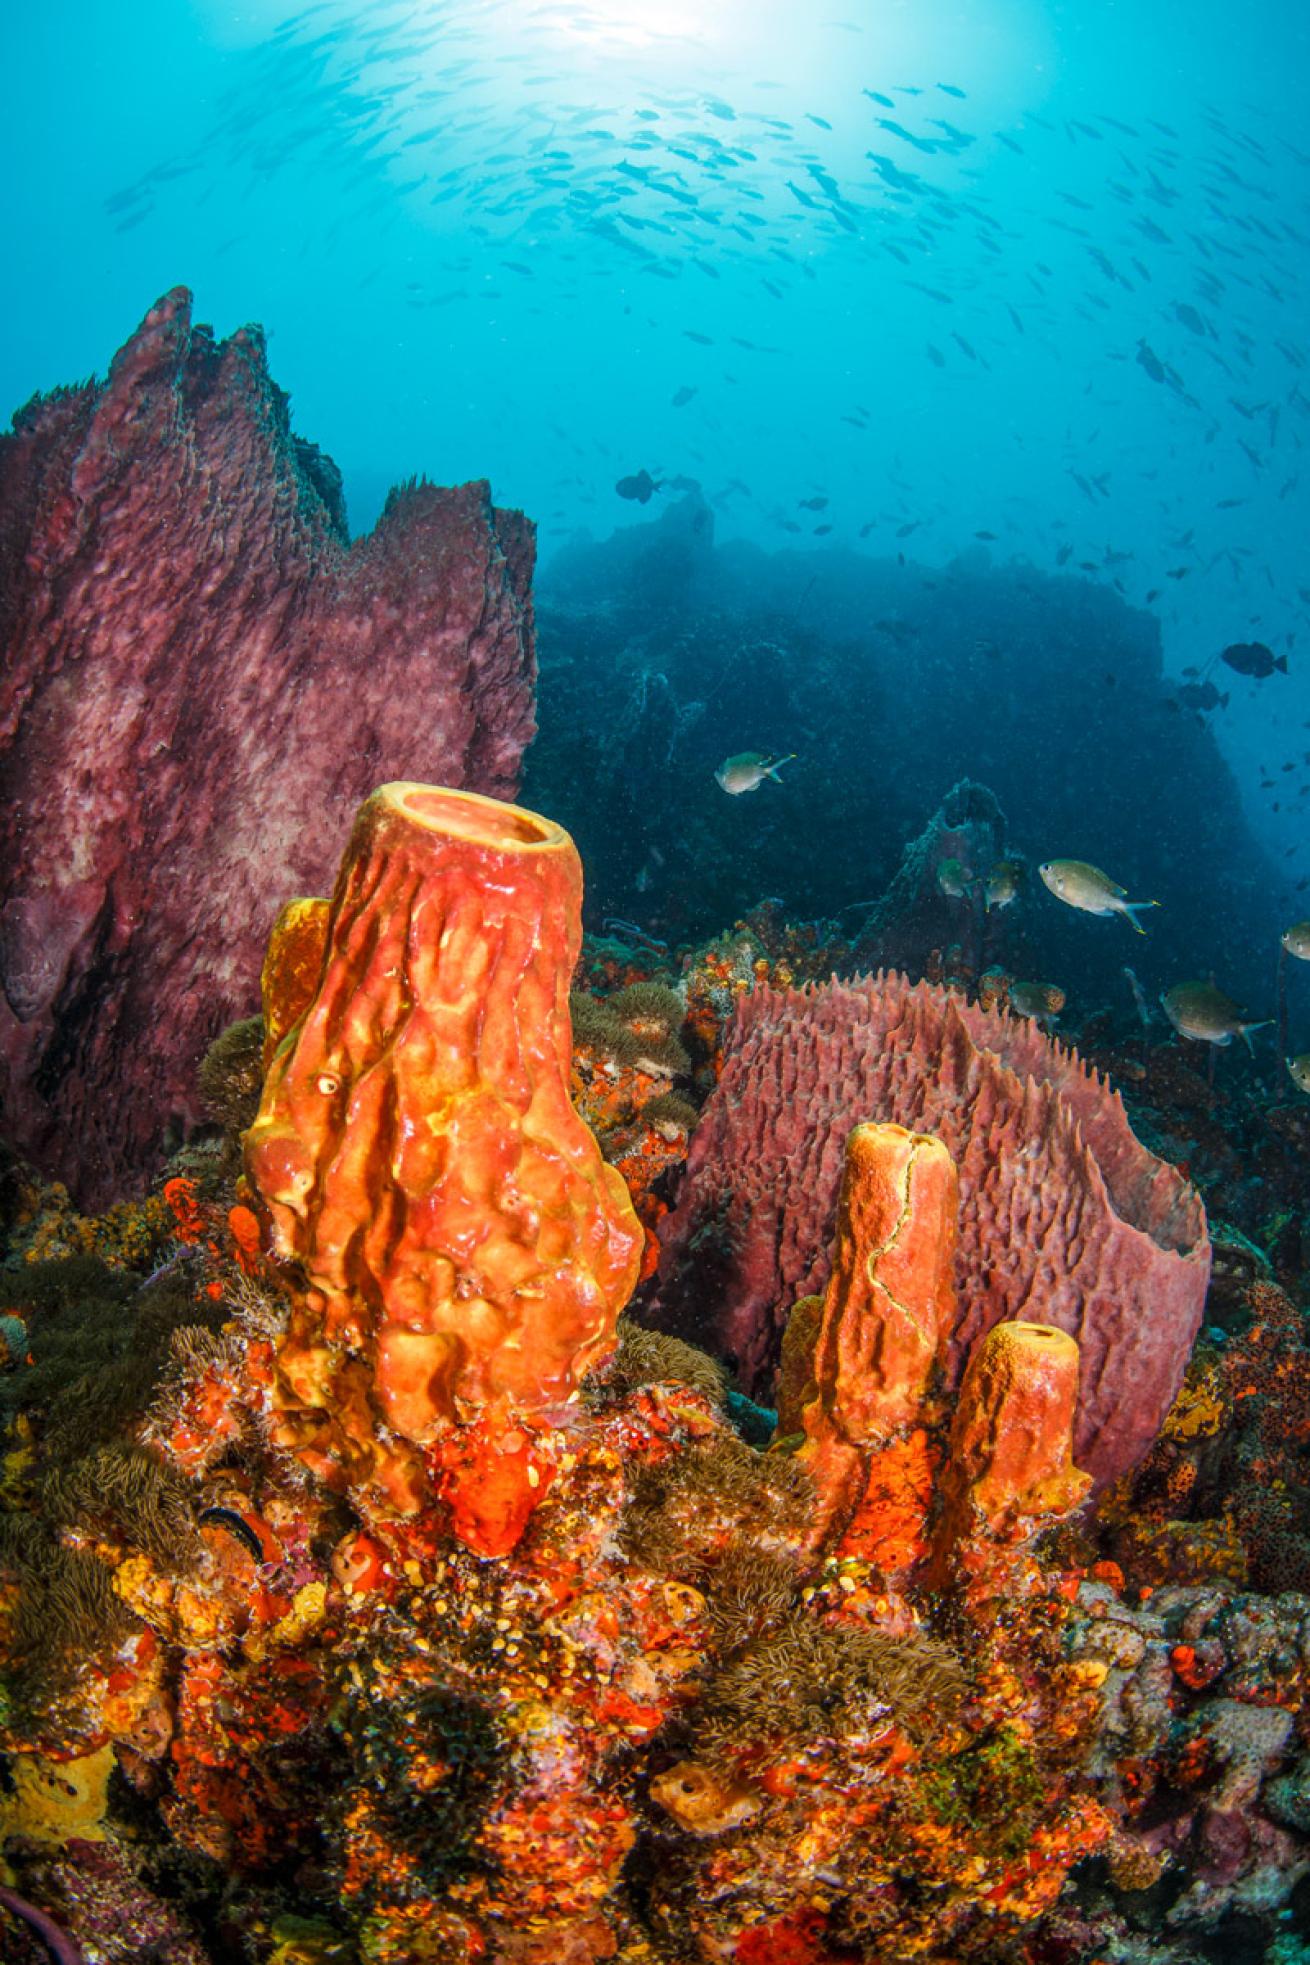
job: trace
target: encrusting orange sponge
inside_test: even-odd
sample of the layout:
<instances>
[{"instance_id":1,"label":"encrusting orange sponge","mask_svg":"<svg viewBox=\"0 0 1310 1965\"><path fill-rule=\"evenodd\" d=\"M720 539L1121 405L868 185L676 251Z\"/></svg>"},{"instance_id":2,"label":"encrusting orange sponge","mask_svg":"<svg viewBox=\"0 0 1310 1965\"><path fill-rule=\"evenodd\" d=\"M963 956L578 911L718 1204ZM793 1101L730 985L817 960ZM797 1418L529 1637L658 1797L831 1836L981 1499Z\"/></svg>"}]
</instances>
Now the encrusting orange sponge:
<instances>
[{"instance_id":1,"label":"encrusting orange sponge","mask_svg":"<svg viewBox=\"0 0 1310 1965\"><path fill-rule=\"evenodd\" d=\"M305 1283L277 1359L281 1435L318 1472L400 1514L421 1508L434 1480L471 1546L488 1555L512 1548L549 1477L523 1430L548 1427L613 1344L615 1323L638 1278L643 1236L624 1185L571 1105L568 987L581 942L582 869L571 837L554 822L488 797L412 783L381 786L359 810L331 904L318 980L269 1065L260 1112L246 1137L246 1171L270 1218L274 1252L299 1265ZM278 977L304 992L294 963L270 961L265 970L267 1027L287 1028ZM489 1513L474 1502L479 1487L496 1494Z\"/></svg>"}]
</instances>

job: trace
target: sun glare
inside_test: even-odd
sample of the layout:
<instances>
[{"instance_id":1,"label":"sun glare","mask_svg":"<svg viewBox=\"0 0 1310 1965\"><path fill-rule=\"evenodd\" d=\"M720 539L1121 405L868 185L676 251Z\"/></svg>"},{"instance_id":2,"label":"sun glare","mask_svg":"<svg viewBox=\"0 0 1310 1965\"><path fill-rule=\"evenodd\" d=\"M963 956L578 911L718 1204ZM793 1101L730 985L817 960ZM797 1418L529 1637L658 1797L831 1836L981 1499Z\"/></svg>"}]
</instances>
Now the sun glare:
<instances>
[{"instance_id":1,"label":"sun glare","mask_svg":"<svg viewBox=\"0 0 1310 1965\"><path fill-rule=\"evenodd\" d=\"M665 49L675 45L704 45L723 36L725 17L737 11L731 4L679 4L677 0L608 0L602 5L573 5L561 2L533 10L530 24L538 31L590 48Z\"/></svg>"}]
</instances>

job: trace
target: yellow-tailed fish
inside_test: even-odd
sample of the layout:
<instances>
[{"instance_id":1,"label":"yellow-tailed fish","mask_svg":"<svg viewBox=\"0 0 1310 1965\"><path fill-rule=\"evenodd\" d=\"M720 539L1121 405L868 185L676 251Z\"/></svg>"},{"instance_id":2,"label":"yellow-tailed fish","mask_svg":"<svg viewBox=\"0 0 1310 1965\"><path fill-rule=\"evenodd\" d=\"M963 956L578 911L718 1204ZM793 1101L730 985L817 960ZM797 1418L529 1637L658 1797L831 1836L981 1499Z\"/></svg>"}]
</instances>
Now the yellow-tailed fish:
<instances>
[{"instance_id":1,"label":"yellow-tailed fish","mask_svg":"<svg viewBox=\"0 0 1310 1965\"><path fill-rule=\"evenodd\" d=\"M782 783L777 771L781 765L793 760L796 754L772 760L767 755L754 752L744 752L728 757L714 772L715 779L723 791L734 796L753 791L768 777Z\"/></svg>"},{"instance_id":2,"label":"yellow-tailed fish","mask_svg":"<svg viewBox=\"0 0 1310 1965\"><path fill-rule=\"evenodd\" d=\"M1136 918L1138 911L1159 906L1156 901L1129 901L1123 888L1097 867L1079 860L1061 859L1043 863L1039 868L1040 877L1050 892L1070 907L1102 917L1119 914L1127 918L1137 933L1146 933Z\"/></svg>"},{"instance_id":3,"label":"yellow-tailed fish","mask_svg":"<svg viewBox=\"0 0 1310 1965\"><path fill-rule=\"evenodd\" d=\"M1160 997L1160 1002L1170 1022L1179 1034L1191 1040L1226 1046L1234 1036L1240 1036L1251 1050L1250 1033L1269 1024L1272 1019L1246 1020L1238 1005L1211 982L1191 981L1176 985Z\"/></svg>"}]
</instances>

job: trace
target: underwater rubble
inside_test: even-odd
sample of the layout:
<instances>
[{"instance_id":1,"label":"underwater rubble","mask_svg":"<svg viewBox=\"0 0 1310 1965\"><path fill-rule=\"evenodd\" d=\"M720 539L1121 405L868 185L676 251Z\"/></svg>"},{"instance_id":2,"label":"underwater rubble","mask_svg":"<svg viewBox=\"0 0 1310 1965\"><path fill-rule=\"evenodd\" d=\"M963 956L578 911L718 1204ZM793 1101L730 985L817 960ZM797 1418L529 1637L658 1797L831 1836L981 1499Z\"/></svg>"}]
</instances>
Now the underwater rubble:
<instances>
[{"instance_id":1,"label":"underwater rubble","mask_svg":"<svg viewBox=\"0 0 1310 1965\"><path fill-rule=\"evenodd\" d=\"M422 1961L1004 1965L1291 1960L1310 1888L1310 1354L1304 1314L1304 1131L1244 1064L1209 1088L1177 1039L1087 1018L1088 1063L1004 1006L1014 979L926 949L922 983L891 975L829 980L850 949L768 906L678 955L622 928L583 940L578 853L554 820L468 792L400 781L361 805L331 900L290 900L268 940L261 1015L222 1033L201 1070L210 1127L175 1155L147 1197L91 1217L15 1158L0 1168L3 1510L0 1514L1 1933L7 1959L186 1965L422 1965ZM750 1280L772 1347L744 1382L724 1355L724 1261ZM1254 1152L1284 1213L1276 1233L1250 1212ZM676 1335L652 1327L676 1271L682 1288ZM720 1199L728 1208L737 1241L707 1230Z\"/></svg>"}]
</instances>

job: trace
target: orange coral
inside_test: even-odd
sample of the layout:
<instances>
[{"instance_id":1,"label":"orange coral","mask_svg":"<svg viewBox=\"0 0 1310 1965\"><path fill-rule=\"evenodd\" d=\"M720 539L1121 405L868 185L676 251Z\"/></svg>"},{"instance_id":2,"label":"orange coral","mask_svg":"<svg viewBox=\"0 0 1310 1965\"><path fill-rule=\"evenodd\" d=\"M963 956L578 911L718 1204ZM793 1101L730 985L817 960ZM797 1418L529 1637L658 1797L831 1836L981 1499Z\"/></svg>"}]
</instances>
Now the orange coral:
<instances>
[{"instance_id":1,"label":"orange coral","mask_svg":"<svg viewBox=\"0 0 1310 1965\"><path fill-rule=\"evenodd\" d=\"M955 1315L951 1276L959 1191L954 1164L941 1140L894 1125L859 1125L847 1140L833 1267L815 1353L817 1408L806 1422L811 1439L827 1422L855 1444L868 1444L891 1437L912 1419L922 1401L935 1360Z\"/></svg>"},{"instance_id":2,"label":"orange coral","mask_svg":"<svg viewBox=\"0 0 1310 1965\"><path fill-rule=\"evenodd\" d=\"M496 1553L515 1519L521 1527L539 1492L532 1455L520 1454L517 1501L504 1490L512 1475L495 1437L523 1422L545 1424L613 1345L614 1324L639 1272L643 1240L620 1175L607 1165L569 1100L568 985L580 944L581 868L570 836L544 817L477 795L412 784L385 785L361 807L336 887L317 990L271 1061L260 1112L246 1139L247 1171L270 1216L273 1250L300 1264L308 1281L277 1359L285 1438L312 1464L399 1513L420 1508L428 1485L420 1452L475 1416L496 1462ZM286 964L266 970L268 1028L286 1023L276 995ZM469 1493L477 1477L467 1466L460 1480Z\"/></svg>"},{"instance_id":3,"label":"orange coral","mask_svg":"<svg viewBox=\"0 0 1310 1965\"><path fill-rule=\"evenodd\" d=\"M1019 1321L996 1325L973 1351L960 1393L950 1455L956 1493L976 1510L993 1534L1003 1534L1027 1517L1066 1511L1085 1496L1090 1478L1072 1467L1071 1443L1078 1383L1078 1346L1071 1336L1050 1326Z\"/></svg>"},{"instance_id":4,"label":"orange coral","mask_svg":"<svg viewBox=\"0 0 1310 1965\"><path fill-rule=\"evenodd\" d=\"M798 1456L816 1485L816 1506L807 1545L870 1565L894 1587L929 1555L927 1528L942 1451L931 1435L942 1414L931 1385L957 1321L951 1278L958 1190L954 1165L942 1141L892 1124L856 1126L847 1142L832 1273L822 1304L803 1298L784 1350L785 1398L779 1402L785 1427L798 1401L806 1438ZM965 1372L942 1470L944 1503L931 1568L937 1583L952 1578L983 1597L996 1592L1037 1527L1071 1510L1086 1494L1091 1480L1072 1466L1072 1441L1078 1389L1078 1343L1054 1327L1016 1321L997 1325L975 1344Z\"/></svg>"}]
</instances>

